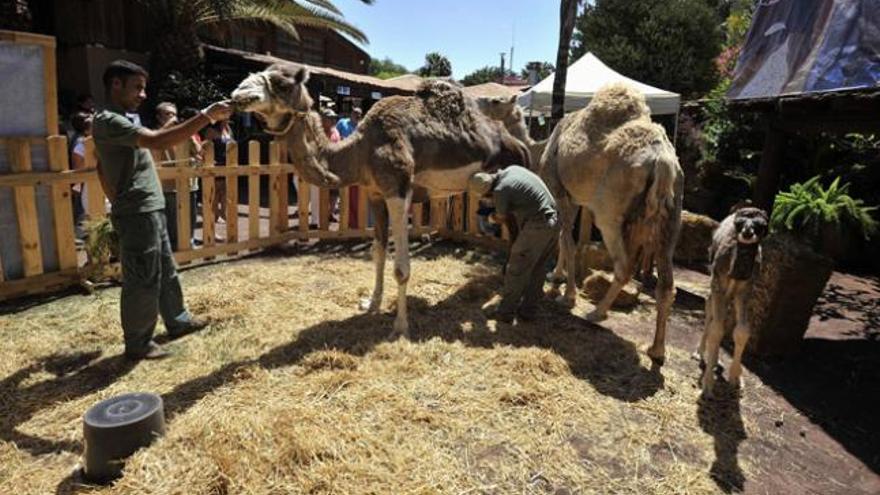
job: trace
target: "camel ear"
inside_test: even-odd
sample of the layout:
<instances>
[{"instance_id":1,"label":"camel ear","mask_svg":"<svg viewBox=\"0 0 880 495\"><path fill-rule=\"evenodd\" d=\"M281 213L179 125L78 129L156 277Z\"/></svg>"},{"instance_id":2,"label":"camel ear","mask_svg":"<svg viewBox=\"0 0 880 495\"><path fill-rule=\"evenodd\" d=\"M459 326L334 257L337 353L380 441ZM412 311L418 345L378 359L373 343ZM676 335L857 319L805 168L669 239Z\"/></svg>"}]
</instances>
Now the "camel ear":
<instances>
[{"instance_id":1,"label":"camel ear","mask_svg":"<svg viewBox=\"0 0 880 495\"><path fill-rule=\"evenodd\" d=\"M512 94L508 100L508 103L513 104L516 102L517 97L518 96L514 94L513 96Z\"/></svg>"},{"instance_id":2,"label":"camel ear","mask_svg":"<svg viewBox=\"0 0 880 495\"><path fill-rule=\"evenodd\" d=\"M303 84L307 82L310 76L308 69L302 66L294 75L294 79L295 83L299 84Z\"/></svg>"}]
</instances>

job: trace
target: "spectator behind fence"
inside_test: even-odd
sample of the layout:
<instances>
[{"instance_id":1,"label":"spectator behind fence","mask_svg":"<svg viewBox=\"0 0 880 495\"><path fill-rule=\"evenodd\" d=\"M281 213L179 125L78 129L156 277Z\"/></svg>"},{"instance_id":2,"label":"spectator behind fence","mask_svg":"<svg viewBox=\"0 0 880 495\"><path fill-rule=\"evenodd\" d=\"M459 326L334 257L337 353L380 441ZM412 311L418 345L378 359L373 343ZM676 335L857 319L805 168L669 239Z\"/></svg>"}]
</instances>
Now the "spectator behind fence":
<instances>
[{"instance_id":1,"label":"spectator behind fence","mask_svg":"<svg viewBox=\"0 0 880 495\"><path fill-rule=\"evenodd\" d=\"M74 133L70 141L70 165L72 170L81 170L86 168L85 155L85 139L92 135L92 128L93 114L81 111L74 114L71 118L71 123ZM81 239L85 233L81 223L86 219L87 193L87 187L85 183L71 184L75 229L77 239Z\"/></svg>"},{"instance_id":2,"label":"spectator behind fence","mask_svg":"<svg viewBox=\"0 0 880 495\"><path fill-rule=\"evenodd\" d=\"M352 111L350 118L344 118L339 120L336 125L336 129L339 133L341 138L344 139L354 133L362 116L362 110L356 107ZM367 227L358 225L359 211L359 186L354 185L349 187L349 226L352 228Z\"/></svg>"},{"instance_id":3,"label":"spectator behind fence","mask_svg":"<svg viewBox=\"0 0 880 495\"><path fill-rule=\"evenodd\" d=\"M181 286L168 236L164 199L152 157L148 149L166 149L183 142L206 125L228 118L233 111L229 105L219 102L208 107L197 116L180 124L154 131L135 125L125 114L136 111L146 98L147 73L142 67L127 61L118 60L109 64L102 78L110 106L97 114L94 121L94 136L99 162L98 171L102 186L112 204L111 221L119 238L122 269L121 320L125 343L125 355L131 359L153 359L168 356L167 352L152 339L160 313L170 338L175 338L203 328L207 322L195 318L186 310Z\"/></svg>"},{"instance_id":4,"label":"spectator behind fence","mask_svg":"<svg viewBox=\"0 0 880 495\"><path fill-rule=\"evenodd\" d=\"M76 107L75 112L77 113L82 112L90 114L95 114L95 105L93 96L90 94L82 94L77 97L76 102Z\"/></svg>"}]
</instances>

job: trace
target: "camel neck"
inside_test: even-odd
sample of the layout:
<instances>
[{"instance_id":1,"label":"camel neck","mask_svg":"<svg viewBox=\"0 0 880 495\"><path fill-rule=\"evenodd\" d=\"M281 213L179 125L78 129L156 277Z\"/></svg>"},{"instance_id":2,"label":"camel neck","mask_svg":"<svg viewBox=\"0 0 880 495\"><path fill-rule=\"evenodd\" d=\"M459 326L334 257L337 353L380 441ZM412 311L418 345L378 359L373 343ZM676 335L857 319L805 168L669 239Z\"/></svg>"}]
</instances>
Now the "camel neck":
<instances>
[{"instance_id":1,"label":"camel neck","mask_svg":"<svg viewBox=\"0 0 880 495\"><path fill-rule=\"evenodd\" d=\"M361 182L362 174L362 165L365 161L360 159L361 137L360 133L356 132L341 142L332 143L323 131L318 114L310 111L309 114L299 119L294 125L288 136L289 150L294 164L308 182L317 183L310 175L317 169L324 169L339 177L341 187Z\"/></svg>"}]
</instances>

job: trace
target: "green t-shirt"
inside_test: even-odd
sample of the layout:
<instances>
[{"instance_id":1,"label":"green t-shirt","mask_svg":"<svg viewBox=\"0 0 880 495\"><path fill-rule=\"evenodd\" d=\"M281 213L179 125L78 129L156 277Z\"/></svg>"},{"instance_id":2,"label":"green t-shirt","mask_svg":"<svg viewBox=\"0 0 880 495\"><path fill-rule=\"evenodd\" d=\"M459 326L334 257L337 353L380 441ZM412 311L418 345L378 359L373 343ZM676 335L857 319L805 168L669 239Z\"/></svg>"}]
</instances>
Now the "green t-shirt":
<instances>
[{"instance_id":1,"label":"green t-shirt","mask_svg":"<svg viewBox=\"0 0 880 495\"><path fill-rule=\"evenodd\" d=\"M493 197L497 213L505 215L513 215L520 227L530 219L545 220L556 213L556 203L551 193L544 182L534 173L523 167L514 165L506 168L498 172L498 178L493 188Z\"/></svg>"},{"instance_id":2,"label":"green t-shirt","mask_svg":"<svg viewBox=\"0 0 880 495\"><path fill-rule=\"evenodd\" d=\"M112 215L121 216L162 210L165 204L161 186L150 151L137 146L138 126L133 123L117 108L101 110L95 117L93 123L93 135L104 184L113 190L105 192L112 198Z\"/></svg>"}]
</instances>

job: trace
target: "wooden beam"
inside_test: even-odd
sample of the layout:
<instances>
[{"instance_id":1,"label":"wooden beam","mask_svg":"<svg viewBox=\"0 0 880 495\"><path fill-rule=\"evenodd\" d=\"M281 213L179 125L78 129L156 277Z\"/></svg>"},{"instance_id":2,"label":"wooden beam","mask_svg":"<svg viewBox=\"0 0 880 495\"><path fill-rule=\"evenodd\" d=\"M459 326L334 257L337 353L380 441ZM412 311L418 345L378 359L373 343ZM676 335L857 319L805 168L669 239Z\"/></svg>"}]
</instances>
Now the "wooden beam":
<instances>
[{"instance_id":1,"label":"wooden beam","mask_svg":"<svg viewBox=\"0 0 880 495\"><path fill-rule=\"evenodd\" d=\"M297 176L297 183L298 215L298 230L301 232L307 232L309 228L310 216L310 197L311 193L310 188L310 184L305 181L301 176Z\"/></svg>"},{"instance_id":2,"label":"wooden beam","mask_svg":"<svg viewBox=\"0 0 880 495\"><path fill-rule=\"evenodd\" d=\"M191 245L190 241L191 223L190 214L192 208L197 206L191 204L189 179L185 176L181 175L176 179L177 215L177 251L181 252L191 250ZM176 160L189 160L190 155L187 143L183 143L173 147L173 153ZM203 204L207 204L207 199L203 197Z\"/></svg>"},{"instance_id":3,"label":"wooden beam","mask_svg":"<svg viewBox=\"0 0 880 495\"><path fill-rule=\"evenodd\" d=\"M238 230L238 176L231 175L226 177L226 203L225 207L227 223L226 224L226 242L232 244L237 243L239 239ZM227 145L226 158L226 168L233 169L239 167L238 144L231 140Z\"/></svg>"},{"instance_id":4,"label":"wooden beam","mask_svg":"<svg viewBox=\"0 0 880 495\"><path fill-rule=\"evenodd\" d=\"M331 214L330 189L324 188L319 188L319 202L318 200L319 207L319 230L329 230Z\"/></svg>"},{"instance_id":5,"label":"wooden beam","mask_svg":"<svg viewBox=\"0 0 880 495\"><path fill-rule=\"evenodd\" d=\"M250 175L248 180L249 188L248 200L249 212L249 240L251 240L259 238L259 233L260 215L259 211L260 195L260 184L258 175ZM248 144L249 169L255 170L260 168L260 142L251 140Z\"/></svg>"},{"instance_id":6,"label":"wooden beam","mask_svg":"<svg viewBox=\"0 0 880 495\"><path fill-rule=\"evenodd\" d=\"M284 232L288 230L290 225L289 212L289 190L291 182L291 176L282 165L283 162L287 161L289 156L288 151L287 142L283 140L277 140L279 151L279 162L277 166L278 173L278 199L279 203L278 220L278 232Z\"/></svg>"},{"instance_id":7,"label":"wooden beam","mask_svg":"<svg viewBox=\"0 0 880 495\"><path fill-rule=\"evenodd\" d=\"M55 48L54 43L53 46L43 45L43 57L44 79L43 77L46 133L49 136L56 135L59 131L57 87L57 70Z\"/></svg>"},{"instance_id":8,"label":"wooden beam","mask_svg":"<svg viewBox=\"0 0 880 495\"><path fill-rule=\"evenodd\" d=\"M71 185L62 183L57 183L52 186L52 199L54 228L58 263L61 270L76 268L78 264L76 250L74 227L74 221L71 194ZM49 166L52 171L61 172L69 169L69 160L67 138L63 136L53 136L48 138L48 152Z\"/></svg>"},{"instance_id":9,"label":"wooden beam","mask_svg":"<svg viewBox=\"0 0 880 495\"><path fill-rule=\"evenodd\" d=\"M214 212L214 207L217 200L216 196L215 181L215 177L207 176L202 179L202 238L204 247L209 247L215 245L215 226L216 220ZM211 141L204 142L203 150L204 168L212 168L216 167L214 143Z\"/></svg>"},{"instance_id":10,"label":"wooden beam","mask_svg":"<svg viewBox=\"0 0 880 495\"><path fill-rule=\"evenodd\" d=\"M479 210L479 199L475 194L466 193L468 203L467 214L468 219L467 222L467 233L474 236L479 234L479 223L477 211Z\"/></svg>"},{"instance_id":11,"label":"wooden beam","mask_svg":"<svg viewBox=\"0 0 880 495\"><path fill-rule=\"evenodd\" d=\"M280 232L281 199L280 197L281 187L280 182L281 178L280 169L280 150L278 141L273 141L269 143L269 167L270 171L269 182L269 228L270 236L274 236Z\"/></svg>"},{"instance_id":12,"label":"wooden beam","mask_svg":"<svg viewBox=\"0 0 880 495\"><path fill-rule=\"evenodd\" d=\"M350 198L349 199L350 187L344 187L339 190L341 204L340 208L339 231L342 232L349 230L350 226L349 218L351 209Z\"/></svg>"},{"instance_id":13,"label":"wooden beam","mask_svg":"<svg viewBox=\"0 0 880 495\"><path fill-rule=\"evenodd\" d=\"M26 278L8 281L0 283L0 301L4 300L8 300L29 295L42 294L62 289L70 286L79 284L81 280L80 274L77 268L70 269L38 275Z\"/></svg>"},{"instance_id":14,"label":"wooden beam","mask_svg":"<svg viewBox=\"0 0 880 495\"><path fill-rule=\"evenodd\" d=\"M24 276L31 277L43 273L43 266L39 232L38 213L36 206L35 189L29 186L20 186L12 188L15 206ZM32 168L30 143L25 140L10 143L7 147L7 154L12 172L29 172Z\"/></svg>"}]
</instances>

